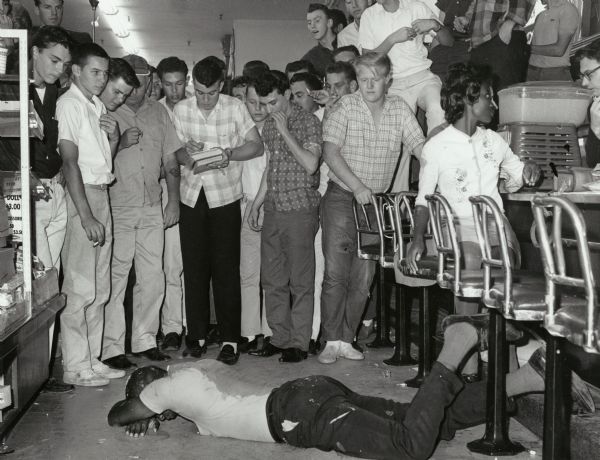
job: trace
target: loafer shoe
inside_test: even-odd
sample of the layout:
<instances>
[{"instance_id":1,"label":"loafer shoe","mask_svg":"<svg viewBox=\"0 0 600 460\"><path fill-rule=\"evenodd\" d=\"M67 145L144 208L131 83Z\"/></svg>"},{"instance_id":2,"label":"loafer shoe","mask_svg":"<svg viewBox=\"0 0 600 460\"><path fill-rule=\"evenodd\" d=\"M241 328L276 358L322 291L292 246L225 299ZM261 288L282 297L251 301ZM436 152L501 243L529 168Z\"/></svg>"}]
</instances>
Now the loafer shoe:
<instances>
[{"instance_id":1,"label":"loafer shoe","mask_svg":"<svg viewBox=\"0 0 600 460\"><path fill-rule=\"evenodd\" d=\"M183 353L183 357L190 356L194 358L199 358L207 352L207 347L206 342L204 345L200 345L198 340L186 340L186 348Z\"/></svg>"},{"instance_id":2,"label":"loafer shoe","mask_svg":"<svg viewBox=\"0 0 600 460\"><path fill-rule=\"evenodd\" d=\"M571 392L573 404L573 412L580 414L587 414L595 412L595 404L590 392L586 384L578 375L571 371ZM540 347L532 354L528 362L531 366L541 377L545 381L546 377L545 373L546 367L546 352L544 347Z\"/></svg>"},{"instance_id":3,"label":"loafer shoe","mask_svg":"<svg viewBox=\"0 0 600 460\"><path fill-rule=\"evenodd\" d=\"M233 365L237 363L239 359L240 352L234 350L233 346L229 345L224 345L221 349L216 359L228 365Z\"/></svg>"},{"instance_id":4,"label":"loafer shoe","mask_svg":"<svg viewBox=\"0 0 600 460\"><path fill-rule=\"evenodd\" d=\"M109 384L109 379L105 377L101 376L97 374L91 369L87 369L79 372L75 372L65 371L63 374L63 379L64 383L73 385L77 386L94 387L105 386Z\"/></svg>"},{"instance_id":5,"label":"loafer shoe","mask_svg":"<svg viewBox=\"0 0 600 460\"><path fill-rule=\"evenodd\" d=\"M338 353L338 357L347 359L352 360L364 360L365 358L363 353L355 349L352 344L341 341L339 346Z\"/></svg>"},{"instance_id":6,"label":"loafer shoe","mask_svg":"<svg viewBox=\"0 0 600 460\"><path fill-rule=\"evenodd\" d=\"M162 342L161 349L165 351L178 351L181 346L181 335L175 332L172 332L165 335Z\"/></svg>"},{"instance_id":7,"label":"loafer shoe","mask_svg":"<svg viewBox=\"0 0 600 460\"><path fill-rule=\"evenodd\" d=\"M138 366L132 362L123 354L102 360L102 362L109 367L113 369L124 370L134 367Z\"/></svg>"},{"instance_id":8,"label":"loafer shoe","mask_svg":"<svg viewBox=\"0 0 600 460\"><path fill-rule=\"evenodd\" d=\"M298 348L288 348L283 350L282 355L279 359L280 362L291 363L295 363L300 362L306 359L308 355L306 351L303 351Z\"/></svg>"},{"instance_id":9,"label":"loafer shoe","mask_svg":"<svg viewBox=\"0 0 600 460\"><path fill-rule=\"evenodd\" d=\"M280 348L271 344L269 341L263 348L255 351L251 351L250 350L249 355L261 357L269 357L282 353L283 350Z\"/></svg>"},{"instance_id":10,"label":"loafer shoe","mask_svg":"<svg viewBox=\"0 0 600 460\"><path fill-rule=\"evenodd\" d=\"M140 352L133 353L133 356L146 358L152 361L164 361L172 359L170 356L161 352L156 346L147 350Z\"/></svg>"},{"instance_id":11,"label":"loafer shoe","mask_svg":"<svg viewBox=\"0 0 600 460\"><path fill-rule=\"evenodd\" d=\"M126 374L125 370L113 369L99 361L92 365L92 369L94 373L102 377L109 379L116 379L124 377Z\"/></svg>"},{"instance_id":12,"label":"loafer shoe","mask_svg":"<svg viewBox=\"0 0 600 460\"><path fill-rule=\"evenodd\" d=\"M258 340L256 337L251 341L246 338L245 337L243 342L238 344L238 351L241 353L247 353L251 351L256 351L258 348Z\"/></svg>"},{"instance_id":13,"label":"loafer shoe","mask_svg":"<svg viewBox=\"0 0 600 460\"><path fill-rule=\"evenodd\" d=\"M331 364L336 362L339 354L340 342L338 341L331 341L326 343L325 347L318 357L318 361L323 364Z\"/></svg>"}]
</instances>

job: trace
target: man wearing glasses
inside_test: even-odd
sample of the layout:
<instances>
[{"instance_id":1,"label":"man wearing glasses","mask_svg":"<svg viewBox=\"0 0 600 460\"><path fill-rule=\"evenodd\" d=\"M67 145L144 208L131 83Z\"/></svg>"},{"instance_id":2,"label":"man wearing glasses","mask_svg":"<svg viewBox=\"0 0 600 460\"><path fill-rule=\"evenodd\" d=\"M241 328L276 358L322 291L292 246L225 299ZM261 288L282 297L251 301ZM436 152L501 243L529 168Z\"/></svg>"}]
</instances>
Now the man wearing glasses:
<instances>
[{"instance_id":1,"label":"man wearing glasses","mask_svg":"<svg viewBox=\"0 0 600 460\"><path fill-rule=\"evenodd\" d=\"M575 56L579 63L580 69L580 76L583 87L593 90L593 101L590 108L590 127L592 132L589 134L586 146L586 155L588 166L593 167L600 162L600 63L600 40L596 40L595 42L577 52Z\"/></svg>"}]
</instances>

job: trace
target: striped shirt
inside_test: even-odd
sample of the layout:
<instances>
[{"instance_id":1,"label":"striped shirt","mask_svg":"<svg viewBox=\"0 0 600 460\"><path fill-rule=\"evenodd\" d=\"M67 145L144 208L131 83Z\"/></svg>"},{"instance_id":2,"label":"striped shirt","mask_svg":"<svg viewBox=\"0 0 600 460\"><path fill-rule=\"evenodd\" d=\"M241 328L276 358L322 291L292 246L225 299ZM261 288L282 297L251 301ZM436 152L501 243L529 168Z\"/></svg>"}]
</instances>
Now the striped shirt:
<instances>
[{"instance_id":1,"label":"striped shirt","mask_svg":"<svg viewBox=\"0 0 600 460\"><path fill-rule=\"evenodd\" d=\"M340 148L340 153L353 173L360 179L363 184L375 193L381 193L388 189L393 178L395 168L401 153L402 144L406 145L407 151L414 152L425 140L422 132L410 107L399 96L386 96L378 130L370 111L359 92L356 93L344 96L337 102L324 120L323 129L323 141L332 143ZM344 189L350 190L331 170L328 176Z\"/></svg>"},{"instance_id":2,"label":"striped shirt","mask_svg":"<svg viewBox=\"0 0 600 460\"><path fill-rule=\"evenodd\" d=\"M471 43L472 47L476 47L488 41L497 36L501 25L504 20L512 20L516 24L513 30L521 30L527 23L537 0L475 0L467 13L467 17L472 25Z\"/></svg>"},{"instance_id":3,"label":"striped shirt","mask_svg":"<svg viewBox=\"0 0 600 460\"><path fill-rule=\"evenodd\" d=\"M244 104L236 98L221 94L214 108L206 118L197 106L196 97L191 97L180 102L174 107L173 119L178 136L183 143L190 141L203 142L206 149L217 147L224 149L239 147L245 143L245 137L255 126ZM242 197L242 185L241 181L242 167L241 162L231 161L228 167L220 170L211 170L195 175L189 168L182 168L180 191L180 199L183 204L193 208L203 188L209 208L220 207L234 202Z\"/></svg>"}]
</instances>

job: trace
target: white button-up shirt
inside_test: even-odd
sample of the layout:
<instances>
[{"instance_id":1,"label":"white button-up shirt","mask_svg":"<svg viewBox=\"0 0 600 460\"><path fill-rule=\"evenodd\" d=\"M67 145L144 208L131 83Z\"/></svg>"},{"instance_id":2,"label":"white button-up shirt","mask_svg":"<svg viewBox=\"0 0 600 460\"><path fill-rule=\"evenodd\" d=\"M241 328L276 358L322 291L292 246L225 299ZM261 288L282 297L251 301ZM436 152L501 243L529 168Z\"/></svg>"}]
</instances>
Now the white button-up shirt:
<instances>
[{"instance_id":1,"label":"white button-up shirt","mask_svg":"<svg viewBox=\"0 0 600 460\"><path fill-rule=\"evenodd\" d=\"M106 108L98 97L93 96L91 101L87 99L76 85L72 84L68 91L57 101L56 114L58 122L59 134L58 141L66 140L75 144L78 148L78 165L81 172L83 183L93 185L103 185L112 183L114 179L113 172L112 155L107 133L100 128L100 116L106 113Z\"/></svg>"},{"instance_id":2,"label":"white button-up shirt","mask_svg":"<svg viewBox=\"0 0 600 460\"><path fill-rule=\"evenodd\" d=\"M518 156L514 154L507 143L494 131L479 127L473 135L469 136L451 125L429 140L424 146L422 152L418 195L416 201L417 205L427 206L425 196L437 191L447 199L456 217L460 218L473 219L472 209L469 197L479 195L491 196L502 210L503 206L498 189L499 176L501 171L509 175L504 186L510 191L516 191L523 185L522 174L524 165Z\"/></svg>"}]
</instances>

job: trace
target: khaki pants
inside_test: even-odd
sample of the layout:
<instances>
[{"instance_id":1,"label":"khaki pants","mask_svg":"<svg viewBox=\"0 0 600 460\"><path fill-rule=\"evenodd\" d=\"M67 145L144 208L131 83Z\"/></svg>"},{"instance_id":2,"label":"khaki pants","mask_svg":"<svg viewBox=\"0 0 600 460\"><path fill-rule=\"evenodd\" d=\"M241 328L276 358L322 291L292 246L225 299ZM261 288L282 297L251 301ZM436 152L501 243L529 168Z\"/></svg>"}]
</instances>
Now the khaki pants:
<instances>
[{"instance_id":1,"label":"khaki pants","mask_svg":"<svg viewBox=\"0 0 600 460\"><path fill-rule=\"evenodd\" d=\"M389 95L396 95L402 97L415 114L418 106L426 113L427 125L429 131L445 123L445 115L441 105L440 93L442 85L440 78L428 70L417 73L399 81L394 81L389 90ZM408 190L409 182L409 173L411 156L411 152L405 151L400 159L400 163L398 171L394 180L392 191L396 192Z\"/></svg>"},{"instance_id":2,"label":"khaki pants","mask_svg":"<svg viewBox=\"0 0 600 460\"><path fill-rule=\"evenodd\" d=\"M64 279L62 291L67 297L66 305L61 315L62 345L63 367L65 372L79 372L90 368L101 354L102 336L104 321L104 308L110 293L110 262L112 247L112 226L108 194L107 190L102 190L85 185L85 192L92 214L105 228L105 242L103 246L93 247L93 243L87 238L76 208L67 192L67 204L68 218L65 242L62 253Z\"/></svg>"},{"instance_id":3,"label":"khaki pants","mask_svg":"<svg viewBox=\"0 0 600 460\"><path fill-rule=\"evenodd\" d=\"M255 336L262 333L265 337L270 337L272 332L267 323L266 314L266 308L263 306L261 315L260 288L261 250L261 232L256 232L250 228L247 221L249 212L252 206L253 201L246 201L242 206L242 223L240 237L240 273L241 295L241 335L246 337Z\"/></svg>"},{"instance_id":4,"label":"khaki pants","mask_svg":"<svg viewBox=\"0 0 600 460\"><path fill-rule=\"evenodd\" d=\"M105 313L105 326L102 358L107 359L124 353L126 328L123 302L129 273L133 262L135 260L136 282L137 290L134 290L134 295L139 297L133 301L134 307L132 325L131 347L133 352L140 352L156 347L156 335L158 331L160 308L164 297L165 279L162 264L164 241L164 229L162 209L160 204L138 207L113 207L114 237L114 247L112 263L112 291Z\"/></svg>"},{"instance_id":5,"label":"khaki pants","mask_svg":"<svg viewBox=\"0 0 600 460\"><path fill-rule=\"evenodd\" d=\"M161 328L164 335L171 333L181 334L183 328L185 307L184 306L183 266L179 230L178 224L169 228L164 231L164 246L163 261L166 285L164 299L161 312ZM163 178L161 184L163 191L162 197L163 211L168 202L168 194L166 182Z\"/></svg>"}]
</instances>

